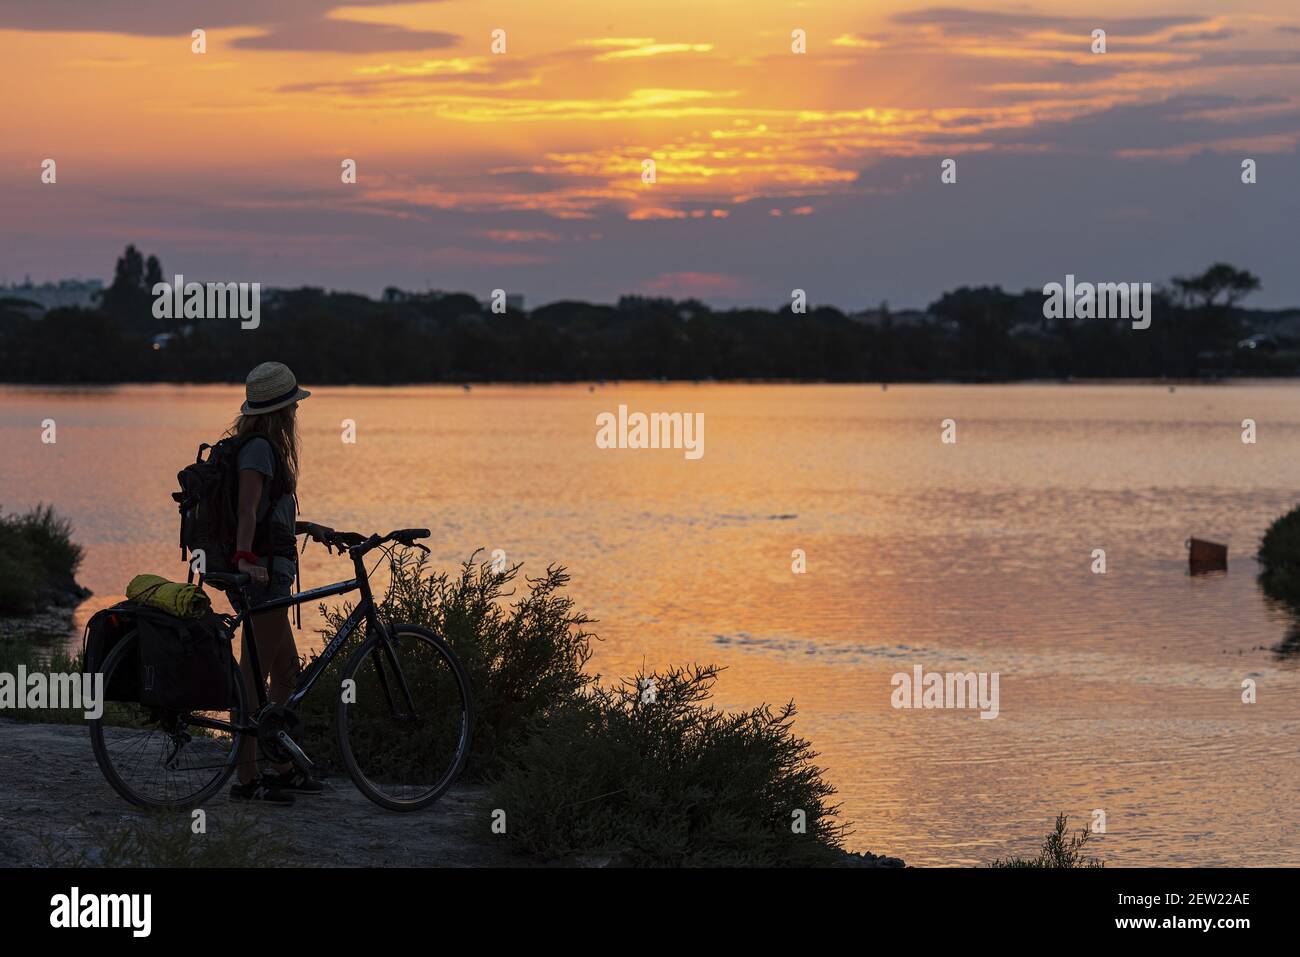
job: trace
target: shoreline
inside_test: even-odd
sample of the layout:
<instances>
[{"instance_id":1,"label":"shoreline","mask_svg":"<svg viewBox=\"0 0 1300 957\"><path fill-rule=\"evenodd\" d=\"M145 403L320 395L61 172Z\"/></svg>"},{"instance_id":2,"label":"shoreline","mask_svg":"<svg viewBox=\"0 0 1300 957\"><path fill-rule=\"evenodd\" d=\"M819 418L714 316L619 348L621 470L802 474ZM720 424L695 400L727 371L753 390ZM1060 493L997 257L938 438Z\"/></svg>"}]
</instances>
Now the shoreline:
<instances>
[{"instance_id":1,"label":"shoreline","mask_svg":"<svg viewBox=\"0 0 1300 957\"><path fill-rule=\"evenodd\" d=\"M42 644L71 641L77 637L77 615L83 604L94 596L94 592L78 583L69 576L68 580L55 585L45 587L40 596L40 607L29 614L0 614L0 640L28 640Z\"/></svg>"},{"instance_id":2,"label":"shoreline","mask_svg":"<svg viewBox=\"0 0 1300 957\"><path fill-rule=\"evenodd\" d=\"M324 795L301 795L291 808L254 806L229 800L229 779L194 815L212 828L196 838L188 829L192 814L139 812L111 788L96 762L79 703L45 712L0 711L0 778L10 783L0 794L0 866L354 866L603 867L670 866L697 859L688 854L656 857L644 843L645 835L679 821L680 805L643 808L639 830L557 836L548 832L548 799L482 779L458 784L424 815L393 815L371 804L329 756L334 747L329 717L307 712L303 718L314 729L301 744L325 759ZM57 649L75 640L76 613L90 594L68 575L40 590L40 612L0 622L0 649L11 694L0 706L26 708L12 697L13 688L28 686L22 670L73 675L85 671L78 648ZM812 829L813 848L780 836L784 826L770 819L771 808L749 806L749 838L758 846L771 837L799 867L906 867L900 858L846 850L842 842ZM561 733L538 750L516 776L563 765L569 742ZM572 766L553 782L551 800L566 800L591 782ZM493 827L507 806L526 821L518 841ZM571 627L582 627L585 617L543 618L568 641ZM734 867L769 858L761 852L752 856L732 853ZM685 781L694 773L709 777L709 762L702 756L698 767L682 771ZM819 802L819 781L809 794L791 792L787 798ZM341 833L365 835L362 843L338 841ZM690 840L711 841L707 825ZM555 585L568 582L562 571L551 570ZM540 827L547 837L538 842L528 826ZM799 754L808 746L795 738L790 744ZM30 707L46 708L44 693ZM711 685L711 673L692 678Z\"/></svg>"},{"instance_id":3,"label":"shoreline","mask_svg":"<svg viewBox=\"0 0 1300 957\"><path fill-rule=\"evenodd\" d=\"M625 866L618 855L605 852L577 853L560 860L535 859L494 844L486 786L458 783L425 812L402 814L386 812L366 799L346 776L324 777L325 792L318 796L300 797L292 808L233 805L224 790L203 806L209 835L216 838L224 827L252 825L255 836L288 844L287 860L269 860L265 866L295 866L332 868L377 867L605 868ZM87 866L124 866L103 858L104 832L134 822L157 825L158 817L130 806L108 785L95 761L85 727L80 724L45 724L0 718L0 798L0 868L57 866L58 856L85 854ZM842 867L903 868L905 862L889 856L845 851ZM179 812L164 819L189 822L192 812Z\"/></svg>"}]
</instances>

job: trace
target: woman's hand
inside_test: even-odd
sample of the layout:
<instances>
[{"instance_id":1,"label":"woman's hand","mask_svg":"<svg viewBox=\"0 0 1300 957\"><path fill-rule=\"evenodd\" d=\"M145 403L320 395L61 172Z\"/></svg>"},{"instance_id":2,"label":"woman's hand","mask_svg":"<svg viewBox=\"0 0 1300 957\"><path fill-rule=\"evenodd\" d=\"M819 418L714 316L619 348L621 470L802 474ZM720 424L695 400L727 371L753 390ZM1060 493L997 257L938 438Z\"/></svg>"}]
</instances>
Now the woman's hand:
<instances>
[{"instance_id":1,"label":"woman's hand","mask_svg":"<svg viewBox=\"0 0 1300 957\"><path fill-rule=\"evenodd\" d=\"M315 540L322 543L326 543L329 537L334 534L334 529L320 524L309 522L298 523L301 525L300 531Z\"/></svg>"},{"instance_id":2,"label":"woman's hand","mask_svg":"<svg viewBox=\"0 0 1300 957\"><path fill-rule=\"evenodd\" d=\"M251 583L257 585L266 585L268 581L268 572L267 568L259 564L251 562L246 559L240 559L238 563L238 572L249 574Z\"/></svg>"},{"instance_id":3,"label":"woman's hand","mask_svg":"<svg viewBox=\"0 0 1300 957\"><path fill-rule=\"evenodd\" d=\"M365 536L352 532L340 532L330 527L315 523L298 521L297 526L297 531L325 545L329 551L342 554L350 547L365 541Z\"/></svg>"}]
</instances>

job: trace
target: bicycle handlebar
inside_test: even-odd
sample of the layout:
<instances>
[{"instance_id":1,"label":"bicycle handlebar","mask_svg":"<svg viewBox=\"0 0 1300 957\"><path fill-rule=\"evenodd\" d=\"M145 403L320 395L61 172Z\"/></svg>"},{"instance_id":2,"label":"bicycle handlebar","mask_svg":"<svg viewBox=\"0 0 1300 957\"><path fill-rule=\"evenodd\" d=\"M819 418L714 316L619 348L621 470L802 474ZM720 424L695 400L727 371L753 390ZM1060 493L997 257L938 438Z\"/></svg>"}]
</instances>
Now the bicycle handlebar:
<instances>
[{"instance_id":1,"label":"bicycle handlebar","mask_svg":"<svg viewBox=\"0 0 1300 957\"><path fill-rule=\"evenodd\" d=\"M426 547L416 543L414 539L431 537L430 529L424 528L409 528L390 531L387 535L381 536L376 533L367 537L355 532L338 531L317 526L307 532L313 539L322 543L330 550L337 550L340 555L346 550L352 557L359 557L371 550L389 541L395 541L407 547L416 547L428 551Z\"/></svg>"},{"instance_id":2,"label":"bicycle handlebar","mask_svg":"<svg viewBox=\"0 0 1300 957\"><path fill-rule=\"evenodd\" d=\"M425 528L409 528L395 530L382 537L377 534L372 535L367 539L350 547L348 552L355 557L361 557L369 551L389 541L395 541L403 545L428 550L425 546L416 543L414 539L431 537L430 529Z\"/></svg>"}]
</instances>

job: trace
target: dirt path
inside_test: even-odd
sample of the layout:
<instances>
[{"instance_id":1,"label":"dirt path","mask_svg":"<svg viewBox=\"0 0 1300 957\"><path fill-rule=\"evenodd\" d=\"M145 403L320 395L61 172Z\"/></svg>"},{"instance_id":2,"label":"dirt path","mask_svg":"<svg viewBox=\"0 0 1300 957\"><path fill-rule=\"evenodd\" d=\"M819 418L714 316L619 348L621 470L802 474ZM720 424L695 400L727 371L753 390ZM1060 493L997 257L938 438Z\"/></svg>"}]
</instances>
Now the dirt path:
<instances>
[{"instance_id":1,"label":"dirt path","mask_svg":"<svg viewBox=\"0 0 1300 957\"><path fill-rule=\"evenodd\" d=\"M425 812L395 813L380 809L361 795L346 777L325 779L326 791L319 796L300 798L293 808L233 806L224 792L206 804L208 834L218 834L223 822L253 819L258 830L293 845L293 862L307 866L350 867L373 866L522 866L529 862L494 846L486 825L485 791L473 786L456 787ZM80 725L39 725L0 719L0 867L41 866L51 863L45 844L61 850L88 851L93 862L109 866L115 862L97 859L96 835L132 819L147 820L147 816L132 809L106 782L94 760L86 728Z\"/></svg>"}]
</instances>

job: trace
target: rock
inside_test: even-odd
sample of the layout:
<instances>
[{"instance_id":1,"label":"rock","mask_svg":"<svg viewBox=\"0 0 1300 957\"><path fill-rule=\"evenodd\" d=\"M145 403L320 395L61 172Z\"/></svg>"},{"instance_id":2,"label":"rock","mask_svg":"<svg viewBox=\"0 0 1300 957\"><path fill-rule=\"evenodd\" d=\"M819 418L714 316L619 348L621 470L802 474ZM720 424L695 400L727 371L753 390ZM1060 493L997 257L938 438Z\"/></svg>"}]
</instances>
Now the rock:
<instances>
[{"instance_id":1,"label":"rock","mask_svg":"<svg viewBox=\"0 0 1300 957\"><path fill-rule=\"evenodd\" d=\"M51 639L65 639L75 634L75 623L72 609L58 608L25 616L14 616L0 617L0 638Z\"/></svg>"},{"instance_id":2,"label":"rock","mask_svg":"<svg viewBox=\"0 0 1300 957\"><path fill-rule=\"evenodd\" d=\"M870 852L845 852L840 866L859 868L901 868L906 867L905 862L900 858L874 854Z\"/></svg>"},{"instance_id":3,"label":"rock","mask_svg":"<svg viewBox=\"0 0 1300 957\"><path fill-rule=\"evenodd\" d=\"M43 605L48 605L65 608L74 608L93 594L91 590L78 584L72 576L66 575L42 588L38 594L38 601Z\"/></svg>"}]
</instances>

